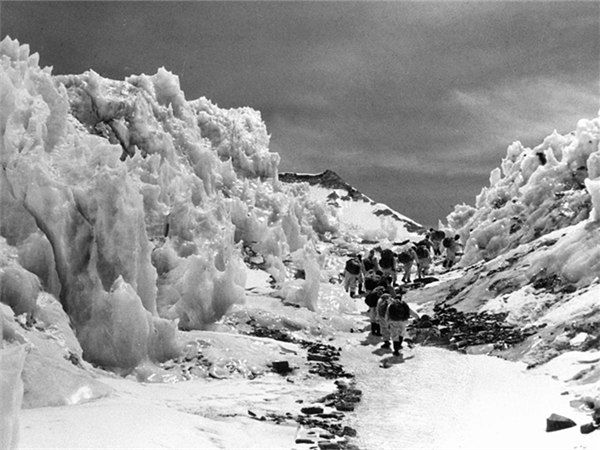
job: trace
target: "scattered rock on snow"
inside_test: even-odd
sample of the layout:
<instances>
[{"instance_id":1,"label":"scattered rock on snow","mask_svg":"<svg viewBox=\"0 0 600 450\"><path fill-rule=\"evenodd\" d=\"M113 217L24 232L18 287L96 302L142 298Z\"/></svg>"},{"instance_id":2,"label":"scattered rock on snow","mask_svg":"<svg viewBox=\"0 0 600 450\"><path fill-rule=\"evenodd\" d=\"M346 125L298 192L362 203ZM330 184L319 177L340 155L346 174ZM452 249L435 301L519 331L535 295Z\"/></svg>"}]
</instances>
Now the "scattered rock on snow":
<instances>
[{"instance_id":1,"label":"scattered rock on snow","mask_svg":"<svg viewBox=\"0 0 600 450\"><path fill-rule=\"evenodd\" d=\"M546 430L548 432L556 431L569 428L576 426L576 423L572 420L564 416L563 416L554 413L546 419L547 423Z\"/></svg>"},{"instance_id":2,"label":"scattered rock on snow","mask_svg":"<svg viewBox=\"0 0 600 450\"><path fill-rule=\"evenodd\" d=\"M301 412L304 414L310 415L323 413L323 411L324 411L322 407L314 406L308 406L310 407L305 407L301 409Z\"/></svg>"},{"instance_id":3,"label":"scattered rock on snow","mask_svg":"<svg viewBox=\"0 0 600 450\"><path fill-rule=\"evenodd\" d=\"M588 434L596 430L598 427L594 422L590 422L590 423L582 425L581 424L580 431L583 434Z\"/></svg>"},{"instance_id":4,"label":"scattered rock on snow","mask_svg":"<svg viewBox=\"0 0 600 450\"><path fill-rule=\"evenodd\" d=\"M289 366L289 362L285 360L281 361L273 361L271 365L274 372L284 375L287 374L292 371L292 368Z\"/></svg>"}]
</instances>

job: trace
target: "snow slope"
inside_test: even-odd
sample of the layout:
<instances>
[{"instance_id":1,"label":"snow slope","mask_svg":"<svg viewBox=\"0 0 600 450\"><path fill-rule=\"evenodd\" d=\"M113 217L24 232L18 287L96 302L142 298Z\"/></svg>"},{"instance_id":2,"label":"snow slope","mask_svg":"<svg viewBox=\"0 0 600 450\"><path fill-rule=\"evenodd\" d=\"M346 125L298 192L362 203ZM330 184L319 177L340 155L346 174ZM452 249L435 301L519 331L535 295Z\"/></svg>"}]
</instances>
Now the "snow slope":
<instances>
[{"instance_id":1,"label":"snow slope","mask_svg":"<svg viewBox=\"0 0 600 450\"><path fill-rule=\"evenodd\" d=\"M357 239L362 239L366 241L402 241L409 239L416 241L421 239L424 229L421 225L383 204L377 203L345 182L335 173L335 172L328 170L319 174L306 174L284 173L279 174L279 179L284 182L291 183L303 182L310 184L309 195L314 202L331 205L337 213L337 217L340 228Z\"/></svg>"}]
</instances>

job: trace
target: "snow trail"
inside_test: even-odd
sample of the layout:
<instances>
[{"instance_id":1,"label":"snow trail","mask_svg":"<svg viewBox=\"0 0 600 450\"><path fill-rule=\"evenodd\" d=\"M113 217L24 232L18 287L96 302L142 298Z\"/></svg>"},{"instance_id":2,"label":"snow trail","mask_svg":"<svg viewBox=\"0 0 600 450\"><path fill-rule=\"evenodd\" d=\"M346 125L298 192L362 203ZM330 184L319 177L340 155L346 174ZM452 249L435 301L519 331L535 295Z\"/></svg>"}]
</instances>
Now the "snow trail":
<instances>
[{"instance_id":1,"label":"snow trail","mask_svg":"<svg viewBox=\"0 0 600 450\"><path fill-rule=\"evenodd\" d=\"M580 435L578 427L552 433L545 433L545 419L554 412L568 416L580 425L589 422L589 417L570 408L566 397L559 395L565 388L554 380L539 373L525 370L524 365L486 356L464 355L437 348L421 347L403 351L402 357L394 358L366 340L351 338L344 353L344 364L356 374L357 387L363 390L363 399L352 418L358 433L360 447L370 449L499 449L516 448L539 449L598 448L599 436ZM379 368L382 359L390 362L390 368Z\"/></svg>"}]
</instances>

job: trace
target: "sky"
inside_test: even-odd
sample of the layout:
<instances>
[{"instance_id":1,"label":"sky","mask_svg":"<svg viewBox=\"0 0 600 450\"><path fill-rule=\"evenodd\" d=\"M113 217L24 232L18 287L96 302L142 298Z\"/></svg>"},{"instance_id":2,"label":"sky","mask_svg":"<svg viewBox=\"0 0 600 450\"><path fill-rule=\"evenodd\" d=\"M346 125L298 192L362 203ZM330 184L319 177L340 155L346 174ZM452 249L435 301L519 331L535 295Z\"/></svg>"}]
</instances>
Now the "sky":
<instances>
[{"instance_id":1,"label":"sky","mask_svg":"<svg viewBox=\"0 0 600 450\"><path fill-rule=\"evenodd\" d=\"M270 150L281 154L280 171L319 172L329 168L371 198L386 204L426 226L435 226L459 203L474 203L475 196L489 181L489 172L499 165L508 145L515 140L532 147L555 129L564 134L574 129L579 118L593 118L600 108L600 2L204 2L2 2L0 8L0 35L15 38L40 54L40 64L52 66L54 74L79 73L91 69L108 78L122 79L133 73L153 74L161 65L179 76L182 89L189 100L204 96L223 108L250 106L260 111L271 136Z\"/></svg>"}]
</instances>

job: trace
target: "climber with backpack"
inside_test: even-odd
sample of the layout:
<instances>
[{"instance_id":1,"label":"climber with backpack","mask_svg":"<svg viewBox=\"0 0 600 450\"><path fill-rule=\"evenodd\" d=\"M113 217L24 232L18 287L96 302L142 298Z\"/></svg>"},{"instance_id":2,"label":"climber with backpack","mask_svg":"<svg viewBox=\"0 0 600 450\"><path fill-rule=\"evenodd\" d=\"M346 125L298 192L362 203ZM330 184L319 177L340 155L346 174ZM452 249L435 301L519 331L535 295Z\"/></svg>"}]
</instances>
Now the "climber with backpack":
<instances>
[{"instance_id":1,"label":"climber with backpack","mask_svg":"<svg viewBox=\"0 0 600 450\"><path fill-rule=\"evenodd\" d=\"M355 297L361 274L362 265L359 259L353 255L353 256L346 261L344 275L344 290L349 293L351 297Z\"/></svg>"},{"instance_id":2,"label":"climber with backpack","mask_svg":"<svg viewBox=\"0 0 600 450\"><path fill-rule=\"evenodd\" d=\"M392 277L392 285L396 283L396 267L395 256L394 252L390 249L385 249L381 251L381 257L379 263L380 268L384 275L384 276L388 275Z\"/></svg>"},{"instance_id":3,"label":"climber with backpack","mask_svg":"<svg viewBox=\"0 0 600 450\"><path fill-rule=\"evenodd\" d=\"M405 283L410 283L410 276L413 264L413 262L417 259L414 251L411 247L405 250L400 252L397 257L399 263L402 267L403 273L402 281Z\"/></svg>"},{"instance_id":4,"label":"climber with backpack","mask_svg":"<svg viewBox=\"0 0 600 450\"><path fill-rule=\"evenodd\" d=\"M371 327L371 334L375 336L381 336L381 330L380 325L377 318L377 304L379 299L385 292L384 287L376 287L374 290L367 294L365 298L365 302L369 308L368 313L369 318Z\"/></svg>"},{"instance_id":5,"label":"climber with backpack","mask_svg":"<svg viewBox=\"0 0 600 450\"><path fill-rule=\"evenodd\" d=\"M418 245L413 249L417 257L417 279L422 279L424 274L425 276L428 272L432 261L431 257L430 252L426 245Z\"/></svg>"},{"instance_id":6,"label":"climber with backpack","mask_svg":"<svg viewBox=\"0 0 600 450\"><path fill-rule=\"evenodd\" d=\"M367 273L365 276L364 283L364 288L365 292L367 295L373 291L380 284L381 278L379 275L371 273Z\"/></svg>"},{"instance_id":7,"label":"climber with backpack","mask_svg":"<svg viewBox=\"0 0 600 450\"><path fill-rule=\"evenodd\" d=\"M380 269L377 257L375 255L375 251L373 248L363 260L363 267L365 275L366 276L373 274L380 270Z\"/></svg>"},{"instance_id":8,"label":"climber with backpack","mask_svg":"<svg viewBox=\"0 0 600 450\"><path fill-rule=\"evenodd\" d=\"M441 255L441 244L443 240L446 236L444 231L438 230L431 228L429 231L429 240L432 242L433 246L434 255L439 256Z\"/></svg>"},{"instance_id":9,"label":"climber with backpack","mask_svg":"<svg viewBox=\"0 0 600 450\"><path fill-rule=\"evenodd\" d=\"M382 349L390 348L390 334L386 318L388 305L392 298L392 296L388 293L383 293L378 300L376 307L377 320L379 324L380 330L380 334L382 338L383 342Z\"/></svg>"},{"instance_id":10,"label":"climber with backpack","mask_svg":"<svg viewBox=\"0 0 600 450\"><path fill-rule=\"evenodd\" d=\"M447 237L443 239L442 244L445 249L446 255L443 263L443 267L449 269L455 264L457 252L460 244L459 243L460 235L456 234L453 238Z\"/></svg>"},{"instance_id":11,"label":"climber with backpack","mask_svg":"<svg viewBox=\"0 0 600 450\"><path fill-rule=\"evenodd\" d=\"M398 356L405 336L408 320L412 317L419 319L419 315L411 309L407 303L402 298L401 293L400 296L390 299L387 306L385 320L388 330L389 335L393 343L393 352L394 356Z\"/></svg>"}]
</instances>

